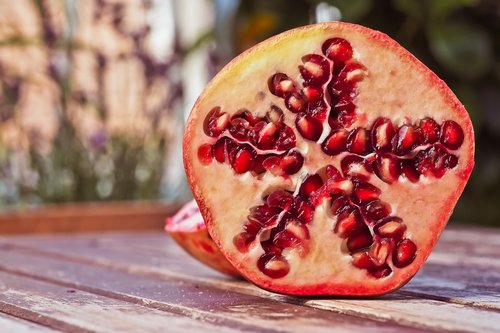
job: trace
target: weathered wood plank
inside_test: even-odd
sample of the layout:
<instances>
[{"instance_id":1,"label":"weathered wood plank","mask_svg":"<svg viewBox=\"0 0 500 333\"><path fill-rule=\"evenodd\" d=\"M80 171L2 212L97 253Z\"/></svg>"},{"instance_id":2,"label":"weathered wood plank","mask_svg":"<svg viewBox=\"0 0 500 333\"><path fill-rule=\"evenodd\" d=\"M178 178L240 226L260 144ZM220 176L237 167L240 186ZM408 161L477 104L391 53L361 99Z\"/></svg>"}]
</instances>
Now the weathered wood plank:
<instances>
[{"instance_id":1,"label":"weathered wood plank","mask_svg":"<svg viewBox=\"0 0 500 333\"><path fill-rule=\"evenodd\" d=\"M477 323L476 318L488 317L500 321L500 313L471 308L460 304L451 304L409 295L405 291L397 293L374 300L347 300L342 302L317 300L308 301L303 299L287 298L260 290L245 283L200 275L190 268L189 274L184 275L180 272L172 272L168 266L168 260L186 262L182 259L183 253L179 252L175 259L164 255L151 259L151 250L148 245L141 247L137 246L122 248L117 244L100 240L85 244L85 238L81 238L77 245L74 241L70 249L71 255L63 255L52 252L52 256L64 260L77 261L129 272L140 275L160 277L167 280L172 279L177 279L211 285L215 287L242 293L249 294L285 302L290 302L333 311L380 320L389 320L404 323L410 326L436 328L443 330L484 331L485 326L491 331L497 329L493 321ZM448 311L458 317L450 322L450 317L441 316L442 311ZM375 311L376 306L385 307L387 312ZM412 302L416 303L413 308L406 305ZM98 244L106 244L106 248L99 248ZM387 308L386 303L390 303L393 308ZM81 252L80 256L72 251ZM44 257L51 253L43 253ZM126 248L133 248L128 252ZM82 241L84 246L80 248ZM59 247L60 253L63 247ZM197 266L202 270L201 266ZM425 322L422 318L426 318Z\"/></svg>"},{"instance_id":2,"label":"weathered wood plank","mask_svg":"<svg viewBox=\"0 0 500 333\"><path fill-rule=\"evenodd\" d=\"M211 330L223 332L238 332L243 328L232 328L195 320L135 304L97 295L79 290L70 289L60 286L17 275L0 272L0 311L20 318L36 322L42 325L65 332L163 332L167 330L174 332L182 331L197 332L204 332Z\"/></svg>"},{"instance_id":3,"label":"weathered wood plank","mask_svg":"<svg viewBox=\"0 0 500 333\"><path fill-rule=\"evenodd\" d=\"M7 314L0 313L0 332L4 332L6 333L10 332L15 333L52 333L61 332L50 328L36 324L32 322L20 319L19 318L6 315Z\"/></svg>"},{"instance_id":4,"label":"weathered wood plank","mask_svg":"<svg viewBox=\"0 0 500 333\"><path fill-rule=\"evenodd\" d=\"M43 236L34 238L30 237L16 237L16 243L61 253L60 249L67 249L66 252L76 254L84 252L99 260L104 252L109 259L118 260L126 253L131 252L127 258L129 262L170 268L169 270L183 273L192 272L197 275L208 276L218 276L218 274L202 266L194 260L186 259L185 253L167 237L161 233L148 233L138 232L136 233L119 233L64 237ZM498 284L496 277L500 276L500 270L490 263L496 261L489 258L442 253L436 250L431 256L430 260L424 267L425 276L442 280L441 285L447 284L451 286L457 285L457 278L467 287L472 286L491 288ZM482 261L482 265L477 266L477 261ZM431 270L425 270L429 267L436 267ZM416 278L417 279L423 274L419 274Z\"/></svg>"},{"instance_id":5,"label":"weathered wood plank","mask_svg":"<svg viewBox=\"0 0 500 333\"><path fill-rule=\"evenodd\" d=\"M332 328L337 332L351 332L355 331L374 332L415 332L423 330L403 326L389 322L385 323L362 319L329 311L324 311L302 306L288 302L292 299L284 296L262 297L258 289L242 281L233 282L254 290L257 295L253 295L249 292L243 293L183 279L136 275L107 268L43 257L37 257L9 250L0 252L0 270L21 276L27 276L69 288L142 305L163 311L179 313L197 319L214 323L230 321L243 328L250 327L263 332L331 332ZM301 298L294 301L302 303Z\"/></svg>"}]
</instances>

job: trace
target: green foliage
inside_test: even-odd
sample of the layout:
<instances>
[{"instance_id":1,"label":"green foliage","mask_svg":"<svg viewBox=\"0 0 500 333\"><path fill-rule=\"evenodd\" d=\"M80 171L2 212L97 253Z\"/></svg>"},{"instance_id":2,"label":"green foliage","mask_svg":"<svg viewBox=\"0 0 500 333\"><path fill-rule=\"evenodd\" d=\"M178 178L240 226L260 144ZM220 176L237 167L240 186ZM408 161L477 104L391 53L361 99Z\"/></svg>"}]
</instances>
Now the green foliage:
<instances>
[{"instance_id":1,"label":"green foliage","mask_svg":"<svg viewBox=\"0 0 500 333\"><path fill-rule=\"evenodd\" d=\"M430 26L428 34L429 38L429 45L433 55L442 67L448 70L461 79L470 80L478 79L484 76L491 69L493 61L492 43L486 32L479 27L470 23L451 23Z\"/></svg>"}]
</instances>

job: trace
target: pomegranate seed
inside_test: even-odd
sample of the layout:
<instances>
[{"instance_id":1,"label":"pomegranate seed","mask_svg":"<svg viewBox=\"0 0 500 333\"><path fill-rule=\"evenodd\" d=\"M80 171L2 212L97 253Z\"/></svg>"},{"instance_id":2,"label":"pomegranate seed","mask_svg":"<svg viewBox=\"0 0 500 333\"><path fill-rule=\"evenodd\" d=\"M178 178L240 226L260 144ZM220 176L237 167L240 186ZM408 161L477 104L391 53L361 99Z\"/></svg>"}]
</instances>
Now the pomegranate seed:
<instances>
[{"instance_id":1,"label":"pomegranate seed","mask_svg":"<svg viewBox=\"0 0 500 333\"><path fill-rule=\"evenodd\" d=\"M320 55L314 54L309 54L302 57L303 65L299 66L299 70L304 81L304 86L315 85L320 86L327 82L329 78L329 74L330 70L328 61L324 57Z\"/></svg>"},{"instance_id":2,"label":"pomegranate seed","mask_svg":"<svg viewBox=\"0 0 500 333\"><path fill-rule=\"evenodd\" d=\"M355 186L352 197L351 197L353 201L357 204L364 204L374 200L378 198L381 192L378 188L373 185L369 183L357 183Z\"/></svg>"},{"instance_id":3,"label":"pomegranate seed","mask_svg":"<svg viewBox=\"0 0 500 333\"><path fill-rule=\"evenodd\" d=\"M395 134L395 130L393 124L389 119L385 118L378 118L374 123L372 127L371 134L371 139L372 145L374 150L378 152L387 152L391 151L391 141Z\"/></svg>"},{"instance_id":4,"label":"pomegranate seed","mask_svg":"<svg viewBox=\"0 0 500 333\"><path fill-rule=\"evenodd\" d=\"M232 136L237 140L240 141L248 141L249 139L251 129L251 125L250 124L246 119L242 118L236 118L232 120L229 127L229 131Z\"/></svg>"},{"instance_id":5,"label":"pomegranate seed","mask_svg":"<svg viewBox=\"0 0 500 333\"><path fill-rule=\"evenodd\" d=\"M294 202L294 198L292 194L286 191L282 190L277 190L272 193L268 196L266 201L268 205L269 206L274 207L278 207L285 210L288 210Z\"/></svg>"},{"instance_id":6,"label":"pomegranate seed","mask_svg":"<svg viewBox=\"0 0 500 333\"><path fill-rule=\"evenodd\" d=\"M292 206L290 212L294 214L294 216L304 223L308 224L308 223L312 222L312 220L314 216L314 209L307 201L303 200L300 198L296 198L295 202Z\"/></svg>"},{"instance_id":7,"label":"pomegranate seed","mask_svg":"<svg viewBox=\"0 0 500 333\"><path fill-rule=\"evenodd\" d=\"M440 141L445 147L449 149L454 150L458 149L462 145L464 138L464 133L461 127L456 122L451 120L446 120L442 125L441 130Z\"/></svg>"},{"instance_id":8,"label":"pomegranate seed","mask_svg":"<svg viewBox=\"0 0 500 333\"><path fill-rule=\"evenodd\" d=\"M328 112L330 108L327 106L326 102L322 99L320 99L320 100L314 103L309 103L307 113L314 118L322 123L325 121Z\"/></svg>"},{"instance_id":9,"label":"pomegranate seed","mask_svg":"<svg viewBox=\"0 0 500 333\"><path fill-rule=\"evenodd\" d=\"M288 150L294 148L296 144L296 138L294 132L291 127L285 125L281 127L278 138L276 144L275 149L283 151L284 150Z\"/></svg>"},{"instance_id":10,"label":"pomegranate seed","mask_svg":"<svg viewBox=\"0 0 500 333\"><path fill-rule=\"evenodd\" d=\"M305 86L302 91L308 103L311 105L315 104L321 101L322 101L323 95L323 90L319 88L317 88L310 86Z\"/></svg>"},{"instance_id":11,"label":"pomegranate seed","mask_svg":"<svg viewBox=\"0 0 500 333\"><path fill-rule=\"evenodd\" d=\"M413 160L401 160L400 162L401 174L410 181L414 183L419 181L420 175L416 169L415 168L415 161Z\"/></svg>"},{"instance_id":12,"label":"pomegranate seed","mask_svg":"<svg viewBox=\"0 0 500 333\"><path fill-rule=\"evenodd\" d=\"M303 240L309 239L310 237L308 228L299 221L295 220L291 220L286 223L285 230L298 239Z\"/></svg>"},{"instance_id":13,"label":"pomegranate seed","mask_svg":"<svg viewBox=\"0 0 500 333\"><path fill-rule=\"evenodd\" d=\"M355 155L346 155L341 161L341 168L343 173L347 178L347 176L351 177L355 177L361 180L367 180L371 177L372 169L369 163L367 163L365 159L359 156Z\"/></svg>"},{"instance_id":14,"label":"pomegranate seed","mask_svg":"<svg viewBox=\"0 0 500 333\"><path fill-rule=\"evenodd\" d=\"M272 253L265 253L257 260L257 265L260 271L264 274L270 277L275 279L284 277L289 273L290 267L288 262L283 256Z\"/></svg>"},{"instance_id":15,"label":"pomegranate seed","mask_svg":"<svg viewBox=\"0 0 500 333\"><path fill-rule=\"evenodd\" d=\"M413 149L420 144L420 135L418 131L412 126L408 125L404 125L399 128L397 135L393 138L393 142L394 152L398 155L404 155L409 153Z\"/></svg>"},{"instance_id":16,"label":"pomegranate seed","mask_svg":"<svg viewBox=\"0 0 500 333\"><path fill-rule=\"evenodd\" d=\"M377 239L373 244L368 252L373 261L376 266L381 266L386 263L387 258L391 252L392 244L391 240L385 239Z\"/></svg>"},{"instance_id":17,"label":"pomegranate seed","mask_svg":"<svg viewBox=\"0 0 500 333\"><path fill-rule=\"evenodd\" d=\"M387 264L380 267L373 269L369 269L368 272L374 277L379 279L387 276L391 274L392 270Z\"/></svg>"},{"instance_id":18,"label":"pomegranate seed","mask_svg":"<svg viewBox=\"0 0 500 333\"><path fill-rule=\"evenodd\" d=\"M382 220L375 226L374 231L376 234L382 237L399 238L402 236L406 228L401 219L397 217L389 217Z\"/></svg>"},{"instance_id":19,"label":"pomegranate seed","mask_svg":"<svg viewBox=\"0 0 500 333\"><path fill-rule=\"evenodd\" d=\"M338 215L336 224L334 230L334 232L338 234L341 238L346 238L360 231L364 227L366 227L362 222L361 216L357 208L353 207L352 209L344 211Z\"/></svg>"},{"instance_id":20,"label":"pomegranate seed","mask_svg":"<svg viewBox=\"0 0 500 333\"><path fill-rule=\"evenodd\" d=\"M333 110L338 114L342 112L351 113L355 113L356 106L351 102L353 101L344 100L340 100L342 101L338 101L333 107Z\"/></svg>"},{"instance_id":21,"label":"pomegranate seed","mask_svg":"<svg viewBox=\"0 0 500 333\"><path fill-rule=\"evenodd\" d=\"M351 206L348 198L344 195L339 195L333 199L332 198L331 206L331 210L332 214L337 215L338 215L345 210L352 209L353 206Z\"/></svg>"},{"instance_id":22,"label":"pomegranate seed","mask_svg":"<svg viewBox=\"0 0 500 333\"><path fill-rule=\"evenodd\" d=\"M451 169L455 167L458 163L458 157L454 155L450 154L446 156L444 162L444 167L448 169Z\"/></svg>"},{"instance_id":23,"label":"pomegranate seed","mask_svg":"<svg viewBox=\"0 0 500 333\"><path fill-rule=\"evenodd\" d=\"M329 116L329 122L330 126L334 129L341 128L349 128L357 119L355 111L355 106L352 102L346 101L341 101L336 104L333 108Z\"/></svg>"},{"instance_id":24,"label":"pomegranate seed","mask_svg":"<svg viewBox=\"0 0 500 333\"><path fill-rule=\"evenodd\" d=\"M243 253L248 252L250 246L253 241L254 243L256 236L252 234L246 232L242 232L234 237L233 239L233 243L238 251L242 252Z\"/></svg>"},{"instance_id":25,"label":"pomegranate seed","mask_svg":"<svg viewBox=\"0 0 500 333\"><path fill-rule=\"evenodd\" d=\"M267 254L280 255L282 254L283 249L275 244L269 240L265 241L260 243L263 249Z\"/></svg>"},{"instance_id":26,"label":"pomegranate seed","mask_svg":"<svg viewBox=\"0 0 500 333\"><path fill-rule=\"evenodd\" d=\"M369 135L368 130L362 128L358 128L350 132L347 142L347 148L350 152L363 155L369 153L371 148L369 140Z\"/></svg>"},{"instance_id":27,"label":"pomegranate seed","mask_svg":"<svg viewBox=\"0 0 500 333\"><path fill-rule=\"evenodd\" d=\"M281 158L277 156L273 155L263 160L262 164L263 168L268 171L275 176L283 176L286 174L280 165L281 163Z\"/></svg>"},{"instance_id":28,"label":"pomegranate seed","mask_svg":"<svg viewBox=\"0 0 500 333\"><path fill-rule=\"evenodd\" d=\"M272 94L282 98L289 95L296 90L294 82L285 74L281 73L273 74L268 81L268 86L269 90Z\"/></svg>"},{"instance_id":29,"label":"pomegranate seed","mask_svg":"<svg viewBox=\"0 0 500 333\"><path fill-rule=\"evenodd\" d=\"M358 253L354 253L352 256L352 262L354 266L359 268L370 269L375 267L374 263L370 257L367 252L360 252Z\"/></svg>"},{"instance_id":30,"label":"pomegranate seed","mask_svg":"<svg viewBox=\"0 0 500 333\"><path fill-rule=\"evenodd\" d=\"M322 46L322 53L335 63L338 62L345 62L352 58L353 51L351 46L349 42L344 39L340 38L332 38L325 41Z\"/></svg>"},{"instance_id":31,"label":"pomegranate seed","mask_svg":"<svg viewBox=\"0 0 500 333\"><path fill-rule=\"evenodd\" d=\"M390 184L397 180L401 174L400 165L398 158L394 156L390 155L378 155L374 163L373 164L373 168L376 175L383 181Z\"/></svg>"},{"instance_id":32,"label":"pomegranate seed","mask_svg":"<svg viewBox=\"0 0 500 333\"><path fill-rule=\"evenodd\" d=\"M236 153L233 161L232 164L233 169L236 173L241 174L246 172L252 169L253 159L254 161L254 155L250 147L246 146L239 149Z\"/></svg>"},{"instance_id":33,"label":"pomegranate seed","mask_svg":"<svg viewBox=\"0 0 500 333\"><path fill-rule=\"evenodd\" d=\"M322 133L323 129L322 123L316 119L308 115L304 114L301 114L297 116L295 123L296 127L299 132L305 139L313 141L317 141L320 137Z\"/></svg>"},{"instance_id":34,"label":"pomegranate seed","mask_svg":"<svg viewBox=\"0 0 500 333\"><path fill-rule=\"evenodd\" d=\"M223 137L216 142L213 147L213 151L212 153L214 157L219 163L223 163L224 162L226 158L225 147L226 143L225 142L226 140L230 140L226 137Z\"/></svg>"},{"instance_id":35,"label":"pomegranate seed","mask_svg":"<svg viewBox=\"0 0 500 333\"><path fill-rule=\"evenodd\" d=\"M354 84L341 80L337 77L336 81L332 81L327 87L327 91L328 91L332 100L341 100L352 101L356 97L356 93L355 89Z\"/></svg>"},{"instance_id":36,"label":"pomegranate seed","mask_svg":"<svg viewBox=\"0 0 500 333\"><path fill-rule=\"evenodd\" d=\"M377 199L370 202L366 205L362 207L362 211L365 217L373 221L377 221L388 216L391 212L391 208L390 205L385 202L382 201Z\"/></svg>"},{"instance_id":37,"label":"pomegranate seed","mask_svg":"<svg viewBox=\"0 0 500 333\"><path fill-rule=\"evenodd\" d=\"M323 185L323 181L321 177L317 174L312 174L314 175L310 175L305 179L300 187L299 193L307 197L311 195L313 192L318 190Z\"/></svg>"},{"instance_id":38,"label":"pomegranate seed","mask_svg":"<svg viewBox=\"0 0 500 333\"><path fill-rule=\"evenodd\" d=\"M364 66L358 63L352 62L346 64L342 70L339 75L339 81L340 79L344 80L347 84L352 84L361 81L366 76L367 70Z\"/></svg>"},{"instance_id":39,"label":"pomegranate seed","mask_svg":"<svg viewBox=\"0 0 500 333\"><path fill-rule=\"evenodd\" d=\"M251 235L257 235L257 233L259 233L263 226L263 225L260 221L251 219L250 218L246 224L245 222L244 228L247 233Z\"/></svg>"},{"instance_id":40,"label":"pomegranate seed","mask_svg":"<svg viewBox=\"0 0 500 333\"><path fill-rule=\"evenodd\" d=\"M207 165L211 163L213 158L212 151L212 145L208 144L202 144L198 149L198 157L201 163L205 165Z\"/></svg>"},{"instance_id":41,"label":"pomegranate seed","mask_svg":"<svg viewBox=\"0 0 500 333\"><path fill-rule=\"evenodd\" d=\"M232 120L236 118L241 118L247 120L248 122L251 126L255 126L261 119L257 117L254 117L252 113L249 110L245 109L240 109L236 114L235 113L231 119Z\"/></svg>"},{"instance_id":42,"label":"pomegranate seed","mask_svg":"<svg viewBox=\"0 0 500 333\"><path fill-rule=\"evenodd\" d=\"M302 95L297 92L293 92L285 97L285 104L286 106L291 112L296 113L302 112L306 110L307 104Z\"/></svg>"},{"instance_id":43,"label":"pomegranate seed","mask_svg":"<svg viewBox=\"0 0 500 333\"><path fill-rule=\"evenodd\" d=\"M266 170L263 165L264 160L272 156L277 156L275 155L268 154L266 155L258 155L255 159L253 166L253 171L258 175L263 173L267 171Z\"/></svg>"},{"instance_id":44,"label":"pomegranate seed","mask_svg":"<svg viewBox=\"0 0 500 333\"><path fill-rule=\"evenodd\" d=\"M346 245L350 252L355 252L361 249L368 248L373 243L373 239L372 236L369 231L365 226L365 230L359 234L349 237Z\"/></svg>"},{"instance_id":45,"label":"pomegranate seed","mask_svg":"<svg viewBox=\"0 0 500 333\"><path fill-rule=\"evenodd\" d=\"M227 127L229 123L230 119L229 114L222 112L220 107L214 107L207 115L204 122L204 130L205 134L211 137L218 137Z\"/></svg>"},{"instance_id":46,"label":"pomegranate seed","mask_svg":"<svg viewBox=\"0 0 500 333\"><path fill-rule=\"evenodd\" d=\"M426 176L433 176L437 178L443 177L446 171L450 168L455 167L458 162L458 158L456 156L448 154L445 148L439 145L434 145L425 150L421 151L416 155L415 160L415 167L418 172Z\"/></svg>"},{"instance_id":47,"label":"pomegranate seed","mask_svg":"<svg viewBox=\"0 0 500 333\"><path fill-rule=\"evenodd\" d=\"M283 112L278 106L274 105L272 105L270 109L266 114L266 119L270 122L277 124L282 122L284 117Z\"/></svg>"},{"instance_id":48,"label":"pomegranate seed","mask_svg":"<svg viewBox=\"0 0 500 333\"><path fill-rule=\"evenodd\" d=\"M340 129L332 132L325 140L322 144L322 150L327 154L332 156L340 153L346 150L346 145L348 133L347 130Z\"/></svg>"},{"instance_id":49,"label":"pomegranate seed","mask_svg":"<svg viewBox=\"0 0 500 333\"><path fill-rule=\"evenodd\" d=\"M357 119L357 117L355 113L351 113L346 111L342 111L339 113L338 120L339 124L343 127L345 128L349 128Z\"/></svg>"},{"instance_id":50,"label":"pomegranate seed","mask_svg":"<svg viewBox=\"0 0 500 333\"><path fill-rule=\"evenodd\" d=\"M393 265L399 268L402 268L407 266L413 262L416 256L417 247L411 240L407 239L402 239L397 245L394 251L393 256Z\"/></svg>"},{"instance_id":51,"label":"pomegranate seed","mask_svg":"<svg viewBox=\"0 0 500 333\"><path fill-rule=\"evenodd\" d=\"M341 193L350 194L353 188L353 182L349 179L337 181L333 179L328 179L323 187L317 191L311 194L311 202L315 205L320 205L323 200L329 198L333 195Z\"/></svg>"},{"instance_id":52,"label":"pomegranate seed","mask_svg":"<svg viewBox=\"0 0 500 333\"><path fill-rule=\"evenodd\" d=\"M343 178L339 170L333 166L331 165L327 165L325 169L326 174L328 178L333 180L338 181L343 180Z\"/></svg>"},{"instance_id":53,"label":"pomegranate seed","mask_svg":"<svg viewBox=\"0 0 500 333\"><path fill-rule=\"evenodd\" d=\"M276 124L272 122L268 123L261 121L255 125L252 138L253 143L260 149L270 149L274 147L277 141L278 131Z\"/></svg>"},{"instance_id":54,"label":"pomegranate seed","mask_svg":"<svg viewBox=\"0 0 500 333\"><path fill-rule=\"evenodd\" d=\"M249 221L255 221L262 226L268 227L274 225L280 212L282 212L282 209L278 207L272 207L264 205L259 206L255 206L250 209L250 213L247 217Z\"/></svg>"},{"instance_id":55,"label":"pomegranate seed","mask_svg":"<svg viewBox=\"0 0 500 333\"><path fill-rule=\"evenodd\" d=\"M296 151L292 151L285 155L281 157L273 155L265 159L262 163L263 168L271 172L273 175L278 176L291 175L297 173L302 167L304 160L301 154Z\"/></svg>"},{"instance_id":56,"label":"pomegranate seed","mask_svg":"<svg viewBox=\"0 0 500 333\"><path fill-rule=\"evenodd\" d=\"M220 139L214 144L213 149L213 155L215 158L219 163L223 163L226 161L230 161L234 155L237 147L237 145L235 141L227 137L223 137Z\"/></svg>"},{"instance_id":57,"label":"pomegranate seed","mask_svg":"<svg viewBox=\"0 0 500 333\"><path fill-rule=\"evenodd\" d=\"M290 151L285 155L281 157L280 166L283 171L288 175L291 175L297 173L302 167L304 162L304 158L303 157L299 152L295 151Z\"/></svg>"},{"instance_id":58,"label":"pomegranate seed","mask_svg":"<svg viewBox=\"0 0 500 333\"><path fill-rule=\"evenodd\" d=\"M294 245L299 243L305 240L310 238L308 228L297 220L291 220L287 222L284 230L277 233L274 238L273 241L274 244L279 247L286 248Z\"/></svg>"},{"instance_id":59,"label":"pomegranate seed","mask_svg":"<svg viewBox=\"0 0 500 333\"><path fill-rule=\"evenodd\" d=\"M333 86L333 92L338 96L343 96L340 98L348 98L351 100L355 97L357 93L354 88L354 85L365 77L367 72L366 68L362 65L358 63L354 62L349 62L341 69Z\"/></svg>"},{"instance_id":60,"label":"pomegranate seed","mask_svg":"<svg viewBox=\"0 0 500 333\"><path fill-rule=\"evenodd\" d=\"M420 131L423 143L428 144L432 144L438 141L439 137L440 130L439 125L431 118L427 117L423 119L422 119L419 124L419 131Z\"/></svg>"},{"instance_id":61,"label":"pomegranate seed","mask_svg":"<svg viewBox=\"0 0 500 333\"><path fill-rule=\"evenodd\" d=\"M282 248L286 248L291 247L296 244L299 240L295 238L291 234L284 230L277 233L276 234L273 239L273 243L278 247Z\"/></svg>"}]
</instances>

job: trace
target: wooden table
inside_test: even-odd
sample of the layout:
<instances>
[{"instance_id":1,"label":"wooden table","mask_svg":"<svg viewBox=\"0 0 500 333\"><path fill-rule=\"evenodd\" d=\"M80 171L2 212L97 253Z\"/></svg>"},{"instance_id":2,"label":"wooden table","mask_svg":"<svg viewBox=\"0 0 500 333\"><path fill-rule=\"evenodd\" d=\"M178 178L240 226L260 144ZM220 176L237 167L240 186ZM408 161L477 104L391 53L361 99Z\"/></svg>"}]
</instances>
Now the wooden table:
<instances>
[{"instance_id":1,"label":"wooden table","mask_svg":"<svg viewBox=\"0 0 500 333\"><path fill-rule=\"evenodd\" d=\"M188 256L160 231L110 232L44 235L0 236L0 332L242 332L445 332L500 332L500 230L451 228L445 231L435 251L421 272L402 289L389 295L372 299L330 298L303 298L282 296L264 291L244 281L229 279L202 266Z\"/></svg>"}]
</instances>

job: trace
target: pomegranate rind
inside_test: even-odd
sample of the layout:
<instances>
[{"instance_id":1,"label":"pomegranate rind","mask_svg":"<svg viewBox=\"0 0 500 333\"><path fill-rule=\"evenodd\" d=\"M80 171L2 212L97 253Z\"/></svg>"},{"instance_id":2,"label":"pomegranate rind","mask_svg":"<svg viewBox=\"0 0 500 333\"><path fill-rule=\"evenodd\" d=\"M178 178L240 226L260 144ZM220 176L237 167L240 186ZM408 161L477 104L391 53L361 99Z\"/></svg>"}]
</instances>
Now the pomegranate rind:
<instances>
[{"instance_id":1,"label":"pomegranate rind","mask_svg":"<svg viewBox=\"0 0 500 333\"><path fill-rule=\"evenodd\" d=\"M208 232L204 220L194 199L184 206L173 216L166 219L165 224L165 230L176 242L182 248L194 258L206 265L224 274L232 276L241 276L226 259L214 242Z\"/></svg>"},{"instance_id":2,"label":"pomegranate rind","mask_svg":"<svg viewBox=\"0 0 500 333\"><path fill-rule=\"evenodd\" d=\"M474 165L474 132L467 111L443 81L405 49L385 34L357 25L340 22L329 22L297 28L268 39L236 57L209 83L195 104L186 125L183 144L183 159L188 180L212 238L231 264L248 280L265 289L283 294L304 295L345 295L356 296L379 295L398 289L414 276L429 256L448 220L459 197L463 191ZM264 186L247 174L235 176L231 169L223 165L202 165L197 158L197 148L207 140L201 131L204 118L213 106L220 105L225 112L234 113L239 108L247 108L260 114L256 94L266 89L268 77L277 72L286 73L294 78L298 76L298 69L291 73L304 54L321 53L322 42L333 37L340 37L349 41L353 47L354 55L368 70L368 77L358 84L359 94L355 101L361 112L357 120L370 125L376 118L390 116L403 122L407 117L417 124L420 119L431 117L440 124L449 119L458 123L464 131L464 141L460 148L452 152L459 156L458 165L438 180L424 177L417 183L401 182L389 185L372 176L372 182L382 190L381 199L392 204L406 224L407 231L418 247L416 257L410 265L380 279L369 279L366 272L351 265L352 258L335 249L342 242L331 235L324 239L316 239L315 255L326 256L318 243L332 241L329 248L329 271L322 266L322 262L307 261L294 263L289 276L278 279L269 278L257 270L256 265L259 256L254 253L242 254L235 249L232 238L240 232L250 208L260 203L264 192L274 187L293 188L293 180L268 177ZM314 143L307 143L305 169L314 173L329 160ZM293 126L294 115L286 111L285 123L293 128L297 138L303 139ZM274 103L286 110L283 101L272 95L265 103ZM317 224L325 221L318 218Z\"/></svg>"}]
</instances>

